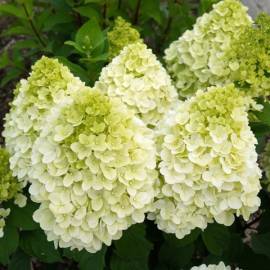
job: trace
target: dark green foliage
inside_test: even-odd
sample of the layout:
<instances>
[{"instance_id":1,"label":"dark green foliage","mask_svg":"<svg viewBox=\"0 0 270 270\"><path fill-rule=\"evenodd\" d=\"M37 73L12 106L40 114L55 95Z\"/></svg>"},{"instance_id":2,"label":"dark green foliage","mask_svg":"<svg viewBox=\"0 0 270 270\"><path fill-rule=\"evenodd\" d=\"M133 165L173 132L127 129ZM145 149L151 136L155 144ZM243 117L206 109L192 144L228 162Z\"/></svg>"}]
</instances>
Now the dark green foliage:
<instances>
[{"instance_id":1,"label":"dark green foliage","mask_svg":"<svg viewBox=\"0 0 270 270\"><path fill-rule=\"evenodd\" d=\"M170 42L176 39L187 29L191 28L197 16L209 10L217 0L83 0L15 0L0 4L0 91L2 100L7 103L10 91L19 80L27 75L30 66L42 55L56 57L63 63L68 66L73 73L89 85L93 85L99 74L101 69L108 61L108 49L107 32L112 26L114 19L120 15L136 27L145 41L161 59L164 50ZM125 231L121 239L114 242L111 247L104 247L100 252L93 254L83 251L64 249L55 249L53 242L48 242L44 233L32 219L32 215L37 205L28 201L27 207L21 209L9 203L5 205L11 208L11 213L7 220L4 238L0 239L0 269L19 270L41 269L52 270L62 269L69 270L79 269L84 270L146 270L150 269L165 270L172 270L189 269L193 266L205 263L217 263L222 260L228 265L237 266L246 270L270 270L270 201L268 192L261 192L262 204L261 210L247 223L240 218L229 228L214 223L209 225L205 231L195 230L183 239L179 240L173 235L166 234L159 231L153 223L148 221L143 224L137 224ZM270 105L266 103L263 111L255 114L257 120L251 125L260 143L259 153L270 131Z\"/></svg>"}]
</instances>

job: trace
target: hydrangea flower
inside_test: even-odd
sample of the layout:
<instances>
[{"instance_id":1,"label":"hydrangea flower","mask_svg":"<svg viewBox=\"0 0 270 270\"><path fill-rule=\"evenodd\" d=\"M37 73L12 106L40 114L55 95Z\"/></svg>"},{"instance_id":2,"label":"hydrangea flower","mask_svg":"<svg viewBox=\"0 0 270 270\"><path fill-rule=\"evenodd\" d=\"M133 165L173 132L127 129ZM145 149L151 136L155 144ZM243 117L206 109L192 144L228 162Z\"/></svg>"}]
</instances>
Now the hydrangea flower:
<instances>
[{"instance_id":1,"label":"hydrangea flower","mask_svg":"<svg viewBox=\"0 0 270 270\"><path fill-rule=\"evenodd\" d=\"M148 49L146 45L141 42L138 42L127 46L121 51L120 55L114 58L111 63L102 70L99 80L96 84L96 86L110 97L118 97L131 109L147 124L154 126L161 119L164 114L177 99L177 94L175 88L172 86L170 77L150 49Z\"/></svg>"},{"instance_id":2,"label":"hydrangea flower","mask_svg":"<svg viewBox=\"0 0 270 270\"><path fill-rule=\"evenodd\" d=\"M214 264L208 265L208 266L204 264L200 266L195 266L190 269L193 270L231 270L232 268L229 266L224 266L226 265L222 262L221 262L217 265L212 265ZM237 268L233 268L236 270L241 270L238 267Z\"/></svg>"},{"instance_id":3,"label":"hydrangea flower","mask_svg":"<svg viewBox=\"0 0 270 270\"><path fill-rule=\"evenodd\" d=\"M154 198L157 193L158 175L156 169L156 152L152 130L147 128L119 99L109 98L96 89L82 87L77 92L72 94L72 102L65 106L54 106L47 118L46 122L33 146L31 158L31 169L28 174L31 182L30 193L33 200L41 205L34 215L34 219L46 233L49 241L54 241L56 246L76 248L80 250L84 248L90 252L96 252L101 248L103 243L110 245L112 240L119 239L123 231L133 224L144 221L145 213L151 209Z\"/></svg>"},{"instance_id":4,"label":"hydrangea flower","mask_svg":"<svg viewBox=\"0 0 270 270\"><path fill-rule=\"evenodd\" d=\"M4 232L3 231L5 223L5 218L9 215L10 209L6 209L1 206L2 203L9 200L13 199L15 204L16 204L21 207L24 207L26 203L26 198L21 192L21 191L23 187L22 183L19 183L17 179L13 176L11 171L9 167L9 155L7 151L3 148L0 148L0 238L2 237Z\"/></svg>"},{"instance_id":5,"label":"hydrangea flower","mask_svg":"<svg viewBox=\"0 0 270 270\"><path fill-rule=\"evenodd\" d=\"M270 94L270 82L269 69L270 57L269 53L270 47L270 16L266 14L260 14L256 20L255 24L251 27L246 27L246 30L240 35L239 39L235 39L232 43L231 48L224 56L225 61L232 63L234 63L235 70L230 79L235 82L237 86L247 91L248 94L254 97L262 96L267 98Z\"/></svg>"},{"instance_id":6,"label":"hydrangea flower","mask_svg":"<svg viewBox=\"0 0 270 270\"><path fill-rule=\"evenodd\" d=\"M129 44L135 43L136 42L140 40L140 33L134 28L132 26L129 22L126 21L121 17L120 16L115 19L114 23L114 27L108 32L109 52L109 57L110 61L112 59L119 54L122 49Z\"/></svg>"},{"instance_id":7,"label":"hydrangea flower","mask_svg":"<svg viewBox=\"0 0 270 270\"><path fill-rule=\"evenodd\" d=\"M80 87L84 85L81 81L70 73L69 69L58 62L58 60L43 57L38 61L36 62L32 68L32 72L27 80L21 80L15 92L15 97L11 105L11 110L7 115L5 120L5 129L3 133L5 140L6 147L11 156L10 163L13 173L21 181L27 180L27 172L31 167L31 152L32 146L37 137L42 126L46 115L47 115L53 105L58 104L66 104L69 100L68 96L71 92L75 91Z\"/></svg>"},{"instance_id":8,"label":"hydrangea flower","mask_svg":"<svg viewBox=\"0 0 270 270\"><path fill-rule=\"evenodd\" d=\"M247 97L232 85L224 87L210 87L207 92L200 90L191 98L181 103L176 112L166 116L164 121L160 125L158 137L160 161L159 166L162 178L161 191L155 202L156 212L149 215L149 219L155 219L159 228L168 233L174 233L179 240L196 228L206 229L207 223L215 221L230 227L234 220L234 215L238 216L242 215L244 219L248 220L249 216L258 209L260 202L258 195L260 188L260 180L261 173L258 167L255 146L257 142L248 124L248 116L247 111L253 102L251 98Z\"/></svg>"},{"instance_id":9,"label":"hydrangea flower","mask_svg":"<svg viewBox=\"0 0 270 270\"><path fill-rule=\"evenodd\" d=\"M177 40L173 42L165 52L165 60L167 68L172 77L179 92L182 97L188 97L192 95L199 89L203 89L212 85L227 83L232 81L232 75L238 68L238 62L234 59L224 58L224 55L231 50L232 41L238 39L242 32L246 30L246 27L251 25L252 21L247 12L247 8L241 4L239 0L224 0L214 5L212 11L197 19L197 21L192 30L187 31ZM244 50L248 53L248 50Z\"/></svg>"}]
</instances>

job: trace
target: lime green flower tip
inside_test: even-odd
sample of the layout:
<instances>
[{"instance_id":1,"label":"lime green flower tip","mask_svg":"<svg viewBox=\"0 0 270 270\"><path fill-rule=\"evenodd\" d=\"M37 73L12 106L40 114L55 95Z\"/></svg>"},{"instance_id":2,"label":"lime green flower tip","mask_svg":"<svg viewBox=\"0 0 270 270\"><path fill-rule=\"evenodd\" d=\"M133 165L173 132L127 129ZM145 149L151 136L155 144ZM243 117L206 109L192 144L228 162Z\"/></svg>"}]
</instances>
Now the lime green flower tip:
<instances>
[{"instance_id":1,"label":"lime green flower tip","mask_svg":"<svg viewBox=\"0 0 270 270\"><path fill-rule=\"evenodd\" d=\"M270 78L269 74L270 57L269 53L270 47L270 16L266 14L260 14L256 20L253 26L246 27L245 31L240 35L239 39L233 41L231 50L223 56L230 62L235 64L236 68L231 80L236 82L237 86L247 91L251 96L256 97L261 96L267 98L270 94Z\"/></svg>"},{"instance_id":2,"label":"lime green flower tip","mask_svg":"<svg viewBox=\"0 0 270 270\"><path fill-rule=\"evenodd\" d=\"M4 220L9 214L10 210L8 209L1 208L1 203L9 200L14 199L15 204L16 204L21 207L25 206L26 202L26 197L21 194L22 188L23 188L22 183L18 182L17 178L12 175L9 164L9 155L7 151L3 148L0 148L0 238L2 237L4 232L3 231L5 224L5 220Z\"/></svg>"},{"instance_id":3,"label":"lime green flower tip","mask_svg":"<svg viewBox=\"0 0 270 270\"><path fill-rule=\"evenodd\" d=\"M8 152L4 149L0 147L0 202L6 201L15 197L16 194L21 190L21 186L17 180L12 174L12 172L9 167L9 156Z\"/></svg>"},{"instance_id":4,"label":"lime green flower tip","mask_svg":"<svg viewBox=\"0 0 270 270\"><path fill-rule=\"evenodd\" d=\"M139 32L134 28L132 26L129 22L126 21L121 17L120 16L115 19L114 26L111 31L108 32L109 50L109 58L110 60L114 57L118 55L123 48L128 45L136 42L141 40Z\"/></svg>"},{"instance_id":5,"label":"lime green flower tip","mask_svg":"<svg viewBox=\"0 0 270 270\"><path fill-rule=\"evenodd\" d=\"M68 68L59 63L58 60L45 57L43 57L32 66L32 70L29 77L21 80L16 89L15 97L11 105L10 112L6 115L5 124L5 129L3 133L5 140L6 148L10 154L10 164L14 174L21 181L27 181L27 172L31 163L31 148L38 135L41 128L47 120L46 117L48 113L55 104L64 104L69 102L69 96L71 92L75 91L84 84L79 79L74 77L70 72Z\"/></svg>"},{"instance_id":6,"label":"lime green flower tip","mask_svg":"<svg viewBox=\"0 0 270 270\"><path fill-rule=\"evenodd\" d=\"M105 93L110 97L117 97L133 111L148 125L155 126L157 123L177 100L178 96L175 88L172 84L170 77L167 72L150 49L142 42L138 42L129 45L124 48L118 56L114 58L110 64L103 68L99 79L94 87Z\"/></svg>"},{"instance_id":7,"label":"lime green flower tip","mask_svg":"<svg viewBox=\"0 0 270 270\"><path fill-rule=\"evenodd\" d=\"M192 229L197 228L205 229L208 223L215 221L230 227L234 220L234 215L238 216L242 215L246 221L258 208L261 202L258 196L260 188L260 178L261 174L257 162L257 154L255 149L256 139L249 126L247 112L252 99L244 96L243 92L238 90L232 84L225 87L209 87L206 92L199 90L194 96L180 104L176 112L165 117L164 121L159 128L159 151L160 159L159 168L164 181L161 188L161 192L156 201L156 213L148 215L155 220L159 228L169 233L173 233L180 239L190 233Z\"/></svg>"},{"instance_id":8,"label":"lime green flower tip","mask_svg":"<svg viewBox=\"0 0 270 270\"><path fill-rule=\"evenodd\" d=\"M222 262L221 261L218 265L210 264L211 265L206 265L204 264L199 266L195 266L190 269L191 270L231 270L232 268L229 266L224 266L226 265ZM236 267L237 268L233 268L233 269L238 270L240 270L240 268Z\"/></svg>"},{"instance_id":9,"label":"lime green flower tip","mask_svg":"<svg viewBox=\"0 0 270 270\"><path fill-rule=\"evenodd\" d=\"M199 18L191 31L186 31L178 40L173 42L165 52L165 60L167 68L172 77L181 97L190 97L199 89L204 89L212 85L225 84L232 81L232 75L238 67L237 61L224 58L224 55L231 50L231 45L234 40L238 39L240 34L247 29L245 28L251 25L252 21L247 12L247 8L241 4L239 0L224 0L214 5L213 10ZM248 54L248 50L245 50Z\"/></svg>"}]
</instances>

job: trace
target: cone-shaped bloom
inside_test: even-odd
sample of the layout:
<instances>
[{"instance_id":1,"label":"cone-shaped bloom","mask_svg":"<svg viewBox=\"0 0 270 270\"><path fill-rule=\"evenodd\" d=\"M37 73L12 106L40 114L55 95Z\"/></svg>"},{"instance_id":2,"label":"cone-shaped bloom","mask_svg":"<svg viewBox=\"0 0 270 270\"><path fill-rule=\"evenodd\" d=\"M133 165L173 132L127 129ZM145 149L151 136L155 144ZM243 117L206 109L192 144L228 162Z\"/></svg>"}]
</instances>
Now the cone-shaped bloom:
<instances>
[{"instance_id":1,"label":"cone-shaped bloom","mask_svg":"<svg viewBox=\"0 0 270 270\"><path fill-rule=\"evenodd\" d=\"M270 48L270 16L266 14L262 14L258 16L255 24L251 27L247 27L245 31L240 35L239 39L233 40L231 48L224 56L224 61L235 64L233 64L235 70L231 77L231 81L235 82L237 86L246 91L250 95L254 97L263 96L261 97L266 97L270 96L270 81L269 70L270 56L269 52Z\"/></svg>"},{"instance_id":2,"label":"cone-shaped bloom","mask_svg":"<svg viewBox=\"0 0 270 270\"><path fill-rule=\"evenodd\" d=\"M248 124L248 108L252 102L251 98L246 97L232 85L224 87L212 87L206 92L200 90L191 98L181 104L175 113L167 116L160 128L158 140L160 155L159 167L162 178L161 192L155 202L156 212L149 215L149 219L155 219L158 227L166 232L176 234L176 237L181 239L195 228L205 229L208 223L214 221L229 226L234 222L234 215L238 216L242 215L246 221L251 214L257 210L260 204L258 193L260 189L260 179L261 173L257 164L257 154L255 150L256 140Z\"/></svg>"},{"instance_id":3,"label":"cone-shaped bloom","mask_svg":"<svg viewBox=\"0 0 270 270\"><path fill-rule=\"evenodd\" d=\"M39 209L34 213L34 220L40 223L41 228L45 231L49 240L53 240L56 246L82 249L84 248L90 252L97 252L103 244L110 245L112 240L120 238L123 230L135 223L143 222L146 212L150 210L157 191L155 184L159 176L155 169L156 163L156 153L152 130L147 128L119 99L110 99L99 91L85 86L72 95L72 102L66 106L54 106L49 117L33 147L31 159L31 170L28 174L31 182L30 192L34 201L41 204Z\"/></svg>"},{"instance_id":4,"label":"cone-shaped bloom","mask_svg":"<svg viewBox=\"0 0 270 270\"><path fill-rule=\"evenodd\" d=\"M11 156L10 161L11 168L20 181L23 181L27 179L27 172L31 167L31 148L38 135L46 116L54 104L65 104L69 100L68 95L73 91L84 85L79 79L74 77L67 68L61 64L56 60L43 57L32 66L32 71L27 80L21 80L15 92L15 97L11 105L11 109L6 117L5 128L3 135L5 138L6 147Z\"/></svg>"},{"instance_id":5,"label":"cone-shaped bloom","mask_svg":"<svg viewBox=\"0 0 270 270\"><path fill-rule=\"evenodd\" d=\"M233 269L229 266L224 266L226 265L222 262L221 262L217 265L212 265L214 264L208 265L206 265L204 264L200 266L196 266L191 268L191 270L229 270ZM241 270L238 267L236 268L232 268L236 270Z\"/></svg>"},{"instance_id":6,"label":"cone-shaped bloom","mask_svg":"<svg viewBox=\"0 0 270 270\"><path fill-rule=\"evenodd\" d=\"M205 14L198 19L192 30L186 31L178 40L173 42L165 52L165 59L167 68L172 77L181 97L188 97L194 94L197 90L222 83L231 82L233 74L238 67L237 61L224 58L224 56L231 48L232 41L238 39L242 32L245 31L246 27L251 25L252 21L247 12L247 8L242 5L239 0L224 0L214 5L210 13ZM247 54L249 52L245 50Z\"/></svg>"},{"instance_id":7,"label":"cone-shaped bloom","mask_svg":"<svg viewBox=\"0 0 270 270\"><path fill-rule=\"evenodd\" d=\"M131 109L147 124L155 126L157 122L177 99L177 94L175 88L172 86L170 78L166 71L153 53L145 44L139 42L127 46L121 51L120 55L114 58L111 63L102 70L99 80L96 84L96 86L110 97L118 97Z\"/></svg>"},{"instance_id":8,"label":"cone-shaped bloom","mask_svg":"<svg viewBox=\"0 0 270 270\"><path fill-rule=\"evenodd\" d=\"M25 206L26 202L26 197L22 195L21 191L23 187L22 182L18 182L17 178L13 176L11 171L9 167L9 155L7 151L3 148L0 148L0 237L4 236L3 235L3 230L5 223L5 222L4 218L9 214L10 210L5 208L1 207L1 203L13 199L15 204L16 204L21 207Z\"/></svg>"},{"instance_id":9,"label":"cone-shaped bloom","mask_svg":"<svg viewBox=\"0 0 270 270\"><path fill-rule=\"evenodd\" d=\"M138 31L134 28L132 26L129 22L125 21L122 17L117 17L114 22L114 26L111 31L108 32L109 52L109 58L110 60L114 57L118 55L123 48L128 45L136 42L140 40L140 35Z\"/></svg>"}]
</instances>

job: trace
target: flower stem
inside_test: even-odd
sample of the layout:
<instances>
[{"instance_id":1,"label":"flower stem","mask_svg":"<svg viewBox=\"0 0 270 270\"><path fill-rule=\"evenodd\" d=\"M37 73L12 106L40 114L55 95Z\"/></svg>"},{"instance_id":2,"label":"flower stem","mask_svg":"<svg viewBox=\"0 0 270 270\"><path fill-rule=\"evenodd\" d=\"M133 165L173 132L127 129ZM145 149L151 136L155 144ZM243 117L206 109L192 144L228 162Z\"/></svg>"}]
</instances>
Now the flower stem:
<instances>
[{"instance_id":1,"label":"flower stem","mask_svg":"<svg viewBox=\"0 0 270 270\"><path fill-rule=\"evenodd\" d=\"M46 46L45 42L43 41L36 27L35 26L33 21L25 5L26 4L22 4L24 10L28 20L33 31L39 41L41 45L45 48Z\"/></svg>"},{"instance_id":2,"label":"flower stem","mask_svg":"<svg viewBox=\"0 0 270 270\"><path fill-rule=\"evenodd\" d=\"M141 4L141 0L138 0L137 3L134 16L133 23L135 25L137 25L139 20L139 13Z\"/></svg>"}]
</instances>

